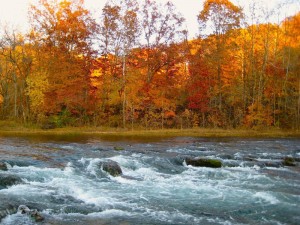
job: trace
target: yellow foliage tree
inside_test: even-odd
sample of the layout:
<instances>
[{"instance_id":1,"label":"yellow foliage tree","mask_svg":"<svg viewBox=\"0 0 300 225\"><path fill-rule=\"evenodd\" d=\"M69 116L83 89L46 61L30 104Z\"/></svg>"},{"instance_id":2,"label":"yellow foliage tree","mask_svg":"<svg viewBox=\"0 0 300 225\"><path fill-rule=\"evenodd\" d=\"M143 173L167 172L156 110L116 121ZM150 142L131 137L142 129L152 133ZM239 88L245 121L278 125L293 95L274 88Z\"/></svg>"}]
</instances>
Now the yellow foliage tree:
<instances>
[{"instance_id":1,"label":"yellow foliage tree","mask_svg":"<svg viewBox=\"0 0 300 225\"><path fill-rule=\"evenodd\" d=\"M44 110L45 109L44 105L45 93L48 89L49 87L49 83L47 78L48 74L44 71L36 71L36 72L27 77L26 81L27 83L27 88L26 93L30 100L30 106L31 114L37 122L39 122L43 121L45 113Z\"/></svg>"}]
</instances>

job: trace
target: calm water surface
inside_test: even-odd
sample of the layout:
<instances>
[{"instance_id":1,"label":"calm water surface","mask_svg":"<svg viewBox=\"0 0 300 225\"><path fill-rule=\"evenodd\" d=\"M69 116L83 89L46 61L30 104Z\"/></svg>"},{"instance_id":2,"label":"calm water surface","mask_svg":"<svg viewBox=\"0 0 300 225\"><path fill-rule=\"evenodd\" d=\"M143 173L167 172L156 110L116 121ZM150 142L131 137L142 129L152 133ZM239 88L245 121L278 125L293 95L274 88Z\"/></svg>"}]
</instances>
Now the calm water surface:
<instances>
[{"instance_id":1,"label":"calm water surface","mask_svg":"<svg viewBox=\"0 0 300 225\"><path fill-rule=\"evenodd\" d=\"M24 183L0 189L0 209L4 209L7 204L16 206L24 204L41 212L45 219L41 224L73 224L125 224L129 225L144 224L259 224L300 224L300 173L299 164L295 167L281 166L282 159L287 156L300 160L300 139L247 139L233 138L217 139L184 137L163 139L144 139L128 138L116 140L74 137L70 138L58 137L0 138L0 161L7 163L8 171L0 171L0 175L13 175L21 178ZM187 157L200 157L215 158L222 161L223 167L218 169L187 166L183 160ZM121 166L124 176L112 177L99 167L99 163L112 159ZM18 213L13 213L0 221L2 225L35 224L31 219ZM123 147L124 151L116 151L113 147Z\"/></svg>"}]
</instances>

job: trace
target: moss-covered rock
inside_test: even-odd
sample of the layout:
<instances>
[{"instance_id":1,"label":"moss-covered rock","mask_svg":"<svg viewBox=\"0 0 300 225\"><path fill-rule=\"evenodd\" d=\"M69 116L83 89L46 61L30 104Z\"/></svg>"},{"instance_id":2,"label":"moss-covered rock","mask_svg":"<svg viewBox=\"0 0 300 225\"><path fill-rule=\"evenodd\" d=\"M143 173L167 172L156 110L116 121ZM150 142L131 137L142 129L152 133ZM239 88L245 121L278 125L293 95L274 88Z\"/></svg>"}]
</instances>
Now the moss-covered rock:
<instances>
[{"instance_id":1,"label":"moss-covered rock","mask_svg":"<svg viewBox=\"0 0 300 225\"><path fill-rule=\"evenodd\" d=\"M294 158L290 157L285 157L283 160L283 165L288 166L296 166L296 163Z\"/></svg>"},{"instance_id":2,"label":"moss-covered rock","mask_svg":"<svg viewBox=\"0 0 300 225\"><path fill-rule=\"evenodd\" d=\"M205 167L218 168L222 167L222 163L221 161L216 159L202 158L186 158L185 161L187 165L189 165L197 167Z\"/></svg>"},{"instance_id":3,"label":"moss-covered rock","mask_svg":"<svg viewBox=\"0 0 300 225\"><path fill-rule=\"evenodd\" d=\"M115 177L118 176L122 175L122 170L118 163L114 161L110 160L106 162L102 162L101 165L103 170L110 174L110 175Z\"/></svg>"},{"instance_id":4,"label":"moss-covered rock","mask_svg":"<svg viewBox=\"0 0 300 225\"><path fill-rule=\"evenodd\" d=\"M115 146L114 149L114 150L119 151L125 150L124 149L124 148L119 146Z\"/></svg>"}]
</instances>

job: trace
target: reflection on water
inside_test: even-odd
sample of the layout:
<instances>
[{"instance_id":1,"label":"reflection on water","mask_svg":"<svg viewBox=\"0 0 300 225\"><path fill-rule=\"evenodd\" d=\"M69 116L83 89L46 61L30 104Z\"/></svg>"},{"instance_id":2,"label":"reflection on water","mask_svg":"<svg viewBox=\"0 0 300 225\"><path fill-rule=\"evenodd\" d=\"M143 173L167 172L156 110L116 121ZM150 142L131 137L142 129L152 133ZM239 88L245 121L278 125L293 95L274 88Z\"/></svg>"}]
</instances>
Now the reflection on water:
<instances>
[{"instance_id":1,"label":"reflection on water","mask_svg":"<svg viewBox=\"0 0 300 225\"><path fill-rule=\"evenodd\" d=\"M157 139L126 137L104 137L100 139L96 137L75 135L67 136L43 136L17 137L1 137L0 142L0 161L6 163L8 171L0 171L0 178L4 176L15 176L22 179L22 183L0 189L0 212L10 205L17 206L23 204L40 211L45 218L44 224L236 224L299 224L300 180L299 166L300 150L300 139L251 139L229 138L218 139L181 137L177 138ZM187 157L202 157L222 160L222 168L208 168L187 166L183 160ZM14 212L2 219L1 224L35 224L29 217ZM104 171L100 164L109 160L117 162L123 170L123 176L114 177ZM284 157L291 157L295 162L296 167L287 167L282 164ZM114 149L125 149L120 151Z\"/></svg>"}]
</instances>

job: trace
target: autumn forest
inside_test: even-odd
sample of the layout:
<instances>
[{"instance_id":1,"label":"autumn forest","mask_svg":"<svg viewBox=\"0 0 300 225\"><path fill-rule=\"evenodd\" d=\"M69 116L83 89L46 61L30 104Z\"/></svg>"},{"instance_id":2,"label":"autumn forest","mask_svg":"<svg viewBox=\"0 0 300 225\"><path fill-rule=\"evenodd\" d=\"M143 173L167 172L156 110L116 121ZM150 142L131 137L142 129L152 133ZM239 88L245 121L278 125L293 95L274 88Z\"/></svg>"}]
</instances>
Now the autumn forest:
<instances>
[{"instance_id":1,"label":"autumn forest","mask_svg":"<svg viewBox=\"0 0 300 225\"><path fill-rule=\"evenodd\" d=\"M141 128L148 129L205 127L216 128L251 128L273 127L285 129L300 129L300 12L275 23L268 22L266 13L265 23L258 22L257 6L251 5L251 15L246 18L242 8L227 0L205 0L202 6L199 2L199 13L197 18L199 26L199 37L189 40L183 17L170 1L163 5L153 0L135 0L107 1L103 9L95 16L85 8L84 0L39 0L38 4L31 5L28 12L30 27L28 33L21 33L7 26L3 26L0 33L0 119L37 124L44 127L83 126L94 126L117 127L130 129Z\"/></svg>"}]
</instances>

